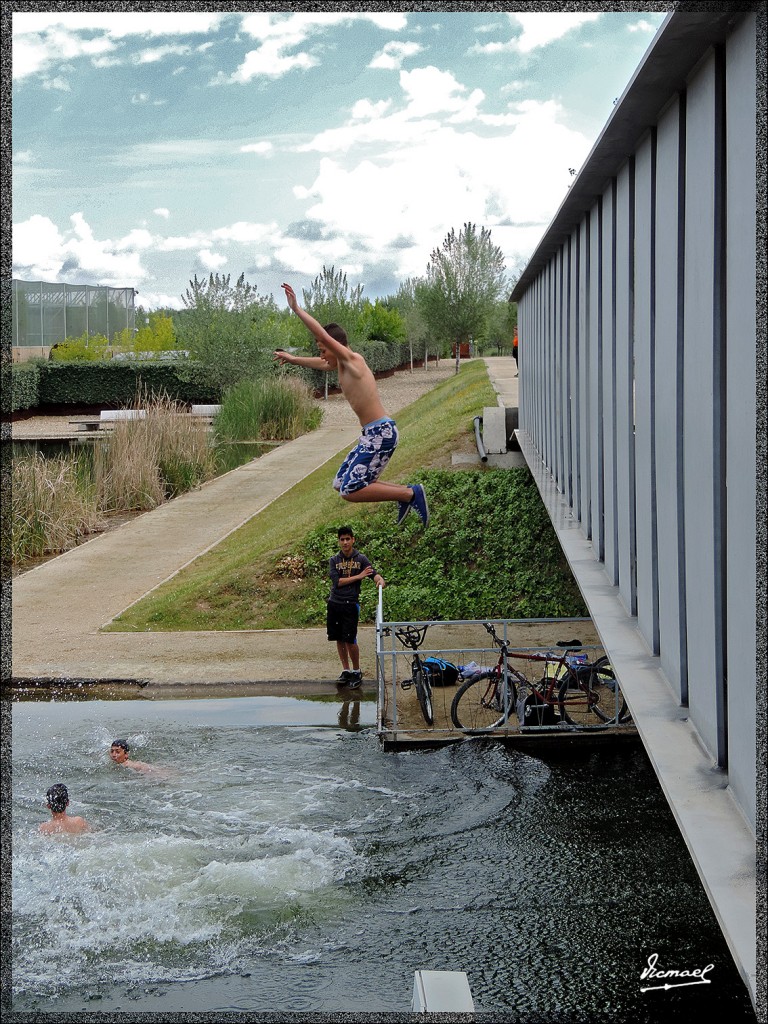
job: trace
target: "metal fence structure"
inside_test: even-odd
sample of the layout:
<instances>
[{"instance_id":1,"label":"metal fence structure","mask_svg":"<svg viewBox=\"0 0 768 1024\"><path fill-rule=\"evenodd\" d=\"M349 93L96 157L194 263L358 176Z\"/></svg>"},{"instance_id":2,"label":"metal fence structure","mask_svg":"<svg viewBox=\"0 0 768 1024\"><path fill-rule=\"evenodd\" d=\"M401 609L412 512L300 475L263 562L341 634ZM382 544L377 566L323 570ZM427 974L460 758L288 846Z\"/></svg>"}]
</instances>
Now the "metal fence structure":
<instances>
[{"instance_id":1,"label":"metal fence structure","mask_svg":"<svg viewBox=\"0 0 768 1024\"><path fill-rule=\"evenodd\" d=\"M60 283L30 282L12 279L12 346L16 348L48 348L68 337L101 334L111 341L116 333L126 328L132 331L135 326L135 290L129 287L118 288Z\"/></svg>"},{"instance_id":2,"label":"metal fence structure","mask_svg":"<svg viewBox=\"0 0 768 1024\"><path fill-rule=\"evenodd\" d=\"M762 475L758 446L764 387L757 360L765 358L765 328L757 319L760 232L757 199L763 164L756 159L766 110L757 72L765 49L765 12L703 8L669 14L510 297L518 303L520 398L518 438L572 569L611 658L638 727L751 992L755 995L755 915L756 744L765 729L764 666L758 664L758 620L765 610L764 584L758 582L759 524L756 479Z\"/></svg>"},{"instance_id":3,"label":"metal fence structure","mask_svg":"<svg viewBox=\"0 0 768 1024\"><path fill-rule=\"evenodd\" d=\"M502 678L506 679L507 660L490 640L484 627L487 621L497 628L503 642L510 641L516 630L539 627L544 642L531 647L511 643L510 665L534 681L547 672L546 664L537 660L545 653L550 653L561 633L590 621L583 619L535 619L451 620L407 622L386 621L383 616L382 594L380 590L376 622L376 665L378 696L377 733L394 741L406 735L410 740L450 741L459 738L464 734L452 723L451 704L464 679L460 678L452 685L435 685L431 686L432 723L426 722L414 688L411 684L413 651L398 641L397 634L402 627L425 628L424 644L417 651L422 660L431 657L441 658L459 667L474 663L475 670L492 668L502 656ZM504 720L492 733L500 737L523 733L552 732L553 724L521 724L514 702L508 709L504 698L500 715ZM596 716L588 715L588 725L582 726L559 722L558 727L572 732L617 729L623 731L635 728L631 720L618 724L602 724ZM595 644L582 644L578 654L592 661L604 653L603 648ZM618 718L621 695L617 686L614 696L607 698L615 701L614 716Z\"/></svg>"}]
</instances>

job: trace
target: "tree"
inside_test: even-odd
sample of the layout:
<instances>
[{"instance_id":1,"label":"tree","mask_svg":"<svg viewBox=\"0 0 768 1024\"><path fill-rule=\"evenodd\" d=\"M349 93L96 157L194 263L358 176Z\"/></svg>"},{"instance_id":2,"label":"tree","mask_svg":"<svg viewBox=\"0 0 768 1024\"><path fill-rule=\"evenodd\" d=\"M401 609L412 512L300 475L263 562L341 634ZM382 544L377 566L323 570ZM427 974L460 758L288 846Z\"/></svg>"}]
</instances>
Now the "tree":
<instances>
[{"instance_id":1,"label":"tree","mask_svg":"<svg viewBox=\"0 0 768 1024\"><path fill-rule=\"evenodd\" d=\"M230 284L231 275L212 274L206 279L198 280L196 274L181 298L186 309L195 309L224 310L234 312L243 312L253 305L268 303L272 300L259 297L257 287L246 281L244 273L240 275L234 286Z\"/></svg>"},{"instance_id":2,"label":"tree","mask_svg":"<svg viewBox=\"0 0 768 1024\"><path fill-rule=\"evenodd\" d=\"M343 327L351 342L356 333L357 323L363 308L363 285L359 284L350 289L346 274L340 270L336 272L334 266L327 268L324 264L321 273L316 277L308 290L303 289L303 298L304 306L311 315L322 324L337 323Z\"/></svg>"},{"instance_id":3,"label":"tree","mask_svg":"<svg viewBox=\"0 0 768 1024\"><path fill-rule=\"evenodd\" d=\"M517 322L517 304L504 299L495 303L490 313L486 338L489 346L495 349L498 355L511 352L513 338Z\"/></svg>"},{"instance_id":4,"label":"tree","mask_svg":"<svg viewBox=\"0 0 768 1024\"><path fill-rule=\"evenodd\" d=\"M418 358L423 358L425 371L428 367L429 334L426 321L417 300L416 294L418 279L408 278L399 287L397 293L393 296L388 297L387 304L398 311L405 326L405 334L409 348L411 371L413 370L414 355Z\"/></svg>"},{"instance_id":5,"label":"tree","mask_svg":"<svg viewBox=\"0 0 768 1024\"><path fill-rule=\"evenodd\" d=\"M505 290L505 268L503 252L491 242L491 230L481 227L479 234L474 224L467 222L458 234L452 228L440 247L434 250L431 254L426 276L417 286L416 296L430 330L439 338L456 344L457 368L461 344L486 335L489 317L493 307Z\"/></svg>"},{"instance_id":6,"label":"tree","mask_svg":"<svg viewBox=\"0 0 768 1024\"><path fill-rule=\"evenodd\" d=\"M272 362L272 342L270 326L279 320L280 315L272 298L259 296L257 287L247 282L243 273L232 286L230 275L211 274L207 281L194 277L182 297L186 308L176 320L176 329L179 347L188 351L192 359L204 367L209 381L222 393L242 379L259 377L268 372Z\"/></svg>"},{"instance_id":7,"label":"tree","mask_svg":"<svg viewBox=\"0 0 768 1024\"><path fill-rule=\"evenodd\" d=\"M388 304L377 298L374 303L365 300L358 318L357 331L363 338L382 341L390 344L398 344L405 339L405 325L401 316L396 308L390 308Z\"/></svg>"}]
</instances>

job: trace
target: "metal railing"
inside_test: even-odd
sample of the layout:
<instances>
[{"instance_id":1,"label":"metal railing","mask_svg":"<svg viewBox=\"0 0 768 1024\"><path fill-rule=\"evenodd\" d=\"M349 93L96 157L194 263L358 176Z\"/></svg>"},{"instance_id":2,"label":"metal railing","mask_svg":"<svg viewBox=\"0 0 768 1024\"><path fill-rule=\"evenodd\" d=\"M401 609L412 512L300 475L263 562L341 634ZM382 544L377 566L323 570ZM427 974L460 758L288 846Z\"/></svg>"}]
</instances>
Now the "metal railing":
<instances>
[{"instance_id":1,"label":"metal railing","mask_svg":"<svg viewBox=\"0 0 768 1024\"><path fill-rule=\"evenodd\" d=\"M463 733L454 726L451 717L451 704L462 678L454 685L432 687L433 723L429 725L424 719L413 688L403 689L402 683L410 680L414 651L398 643L397 632L407 627L424 628L442 632L445 641L419 647L421 658L439 657L461 667L473 662L487 670L497 664L501 651L490 642L478 642L477 633L486 638L485 623L492 623L505 645L509 642L511 628L539 626L543 633L551 632L552 640L532 646L512 645L516 656L532 655L536 660L556 646L558 634L565 623L592 623L588 618L503 619L392 621L384 620L383 592L379 589L376 619L377 734L426 734L438 740ZM506 733L552 732L552 725L520 725L515 706L503 715L503 723L493 732ZM587 653L592 661L604 652L600 644L582 644L579 653ZM619 714L620 688L617 684L615 691L617 719ZM563 725L573 731L582 731L587 727L578 725ZM591 732L602 727L596 719L588 728ZM502 668L506 686L506 657L502 658ZM500 714L507 708L507 700L503 699Z\"/></svg>"}]
</instances>

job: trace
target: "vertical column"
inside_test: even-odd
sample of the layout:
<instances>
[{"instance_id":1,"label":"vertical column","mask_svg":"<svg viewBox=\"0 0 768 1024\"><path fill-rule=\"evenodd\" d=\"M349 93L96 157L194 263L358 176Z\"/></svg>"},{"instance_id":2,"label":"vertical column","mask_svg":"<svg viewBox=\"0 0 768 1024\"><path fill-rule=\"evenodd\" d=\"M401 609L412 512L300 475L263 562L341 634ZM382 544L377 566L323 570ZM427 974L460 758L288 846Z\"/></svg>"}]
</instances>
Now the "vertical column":
<instances>
[{"instance_id":1,"label":"vertical column","mask_svg":"<svg viewBox=\"0 0 768 1024\"><path fill-rule=\"evenodd\" d=\"M602 307L602 252L603 244L602 221L602 197L598 197L598 201L591 211L589 303L589 442L591 455L590 496L591 539L596 558L602 562L605 553L604 532L604 451L603 438L602 335L603 324Z\"/></svg>"},{"instance_id":2,"label":"vertical column","mask_svg":"<svg viewBox=\"0 0 768 1024\"><path fill-rule=\"evenodd\" d=\"M688 702L687 670L683 452L683 370L684 244L685 96L684 92L665 112L658 125L656 162L655 255L655 430L657 441L656 479L659 610L659 653L663 670L683 706Z\"/></svg>"},{"instance_id":3,"label":"vertical column","mask_svg":"<svg viewBox=\"0 0 768 1024\"><path fill-rule=\"evenodd\" d=\"M601 370L603 387L604 502L605 569L611 585L618 585L618 520L616 419L617 415L616 370L617 251L616 211L618 191L618 183L615 178L603 196L602 305L602 348L603 358Z\"/></svg>"},{"instance_id":4,"label":"vertical column","mask_svg":"<svg viewBox=\"0 0 768 1024\"><path fill-rule=\"evenodd\" d=\"M634 337L636 410L635 431L636 535L637 565L637 604L638 626L652 654L659 654L659 620L657 532L655 403L655 292L656 270L655 204L657 139L655 127L638 148L636 155L635 192L635 256Z\"/></svg>"},{"instance_id":5,"label":"vertical column","mask_svg":"<svg viewBox=\"0 0 768 1024\"><path fill-rule=\"evenodd\" d=\"M727 307L725 314L727 345L726 401L727 413L726 468L727 496L727 655L729 752L729 782L754 827L756 818L755 761L757 671L755 661L757 642L756 552L759 546L756 525L757 413L758 395L744 384L758 379L755 338L757 333L756 292L756 251L765 252L765 226L753 249L751 242L755 235L757 204L755 129L757 111L755 53L764 52L758 47L756 17L751 14L739 25L727 42L726 99L726 252L729 256L726 269ZM763 320L758 346L765 352L765 324ZM765 184L765 164L760 171ZM765 380L760 385L765 396Z\"/></svg>"},{"instance_id":6,"label":"vertical column","mask_svg":"<svg viewBox=\"0 0 768 1024\"><path fill-rule=\"evenodd\" d=\"M688 674L690 715L709 750L718 751L718 689L722 683L723 673L717 616L721 597L716 592L714 543L716 534L714 461L715 427L714 407L721 399L716 393L714 316L715 236L715 60L709 57L688 86L686 105L685 226L683 401L685 521L686 628L688 644Z\"/></svg>"},{"instance_id":7,"label":"vertical column","mask_svg":"<svg viewBox=\"0 0 768 1024\"><path fill-rule=\"evenodd\" d=\"M634 360L634 215L635 162L633 156L619 173L617 181L616 230L616 410L618 563L618 581L620 596L629 615L636 615L635 465L634 429L635 425Z\"/></svg>"}]
</instances>

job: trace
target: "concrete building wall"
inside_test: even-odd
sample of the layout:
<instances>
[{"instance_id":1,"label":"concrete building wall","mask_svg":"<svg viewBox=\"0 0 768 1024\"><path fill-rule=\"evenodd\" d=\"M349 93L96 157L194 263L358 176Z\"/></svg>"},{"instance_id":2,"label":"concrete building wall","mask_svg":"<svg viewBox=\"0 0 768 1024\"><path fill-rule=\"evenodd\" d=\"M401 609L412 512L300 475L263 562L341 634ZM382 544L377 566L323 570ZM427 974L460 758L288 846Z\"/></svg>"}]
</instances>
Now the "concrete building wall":
<instances>
[{"instance_id":1,"label":"concrete building wall","mask_svg":"<svg viewBox=\"0 0 768 1024\"><path fill-rule=\"evenodd\" d=\"M753 829L755 822L755 405L755 17L747 14L724 43L709 47L679 90L673 90L655 125L643 132L637 144L518 299L521 377L520 427L547 467L638 629L650 654L659 658L671 691L689 715L714 762L728 771L728 781Z\"/></svg>"},{"instance_id":2,"label":"concrete building wall","mask_svg":"<svg viewBox=\"0 0 768 1024\"><path fill-rule=\"evenodd\" d=\"M510 296L518 303L520 444L606 649L610 655L638 728L745 981L756 1000L755 841L760 821L756 797L756 747L760 728L765 729L764 666L758 666L757 624L764 581L757 580L758 420L765 382L758 381L757 255L764 240L757 213L759 78L755 71L765 36L765 12L675 11L667 18Z\"/></svg>"}]
</instances>

